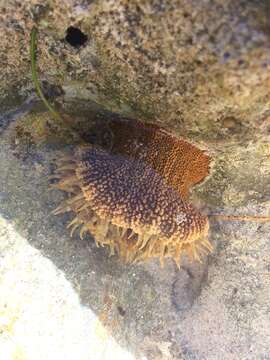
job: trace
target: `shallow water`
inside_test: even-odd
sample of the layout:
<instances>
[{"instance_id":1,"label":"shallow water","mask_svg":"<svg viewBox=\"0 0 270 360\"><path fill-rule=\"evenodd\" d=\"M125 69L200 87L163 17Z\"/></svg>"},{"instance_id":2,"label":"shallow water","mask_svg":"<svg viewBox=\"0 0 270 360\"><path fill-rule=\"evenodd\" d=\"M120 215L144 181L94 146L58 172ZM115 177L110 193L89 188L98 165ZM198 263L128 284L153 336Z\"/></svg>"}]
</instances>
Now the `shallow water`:
<instances>
[{"instance_id":1,"label":"shallow water","mask_svg":"<svg viewBox=\"0 0 270 360\"><path fill-rule=\"evenodd\" d=\"M90 340L86 329L92 329L93 334L109 331L96 350L97 358L111 359L114 352L118 354L115 358L128 358L127 352L120 356L121 351L127 351L138 359L154 359L163 354L165 360L171 345L173 354L181 352L175 331L179 316L183 317L199 294L207 276L207 261L203 264L190 264L186 259L180 272L170 260L164 269L160 269L159 262L155 260L141 265L123 265L116 256L109 257L107 248L96 248L93 239L89 236L82 240L77 235L71 239L65 225L70 219L70 213L55 218L51 213L63 198L61 191L48 191L49 185L48 176L53 173L55 159L62 150L70 145L51 141L50 135L38 143L35 135L28 144L29 136L17 137L16 126L33 114L37 116L45 115L40 110L40 104L28 101L21 108L2 116L2 132L0 138L0 188L1 200L0 204L2 243L1 255L6 260L1 268L1 274L4 278L11 276L18 279L14 283L14 291L7 293L3 300L14 303L18 313L27 313L28 319L18 316L13 320L13 311L8 308L5 315L13 330L5 330L0 340L11 346L13 352L20 350L29 359L35 358L37 354L31 339L39 342L43 353L47 355L55 340L62 337L62 333L72 331L71 326L75 327L81 339L74 340L74 345L70 346L68 337L64 338L63 347L55 347L58 357L62 359L68 348L71 356L79 349L85 349ZM110 114L104 111L92 111L91 117L88 110L80 114L81 121L94 129L103 121L106 129L106 122ZM70 323L66 320L70 316L70 302L67 298L76 296L78 302L76 320ZM107 131L92 135L91 140L99 140L108 146L108 135ZM85 314L86 309L91 310L107 330L97 330L96 321L92 322L92 317ZM30 336L26 343L18 329L24 324ZM92 359L91 349L82 351L81 359ZM39 324L38 328L31 328L31 316L35 316ZM50 262L38 268L38 272L33 272L39 260L43 265L43 258ZM62 325L61 318L55 317L51 311L58 311L66 322ZM110 344L111 339L115 339L120 346L120 350ZM63 303L60 308L50 305L51 301ZM112 347L113 351L104 356L104 348ZM33 300L35 289L42 293ZM18 294L20 302L15 301L14 294ZM93 335L92 340L98 342L97 335ZM51 336L48 332L50 328L55 329ZM81 322L80 317L85 317L86 324ZM4 283L1 291L7 291ZM59 284L58 278L66 280ZM34 310L40 306L44 311ZM32 250L36 257L29 255ZM41 336L46 333L46 340ZM12 265L15 260L17 266Z\"/></svg>"}]
</instances>

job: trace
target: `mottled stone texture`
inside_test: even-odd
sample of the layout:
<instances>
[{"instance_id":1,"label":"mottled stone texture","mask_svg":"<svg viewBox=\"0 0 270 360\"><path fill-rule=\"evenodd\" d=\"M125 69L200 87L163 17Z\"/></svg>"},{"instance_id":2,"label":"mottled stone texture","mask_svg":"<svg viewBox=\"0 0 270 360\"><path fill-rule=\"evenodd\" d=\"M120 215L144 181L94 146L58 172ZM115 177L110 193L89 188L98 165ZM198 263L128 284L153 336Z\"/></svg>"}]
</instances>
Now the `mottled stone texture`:
<instances>
[{"instance_id":1,"label":"mottled stone texture","mask_svg":"<svg viewBox=\"0 0 270 360\"><path fill-rule=\"evenodd\" d=\"M28 46L30 28L36 23L40 31L39 64L42 78L51 84L60 85L79 98L96 100L107 108L135 115L144 119L159 120L170 129L203 141L220 142L237 139L249 141L255 134L265 133L269 124L270 50L270 27L269 22L270 10L269 1L255 1L211 0L207 1L173 0L129 1L125 0L83 1L10 1L1 2L1 38L0 67L6 70L1 72L0 88L2 104L10 104L12 98L26 95L32 88L30 80ZM84 47L75 48L64 42L65 30L71 25L79 27L90 38Z\"/></svg>"},{"instance_id":2,"label":"mottled stone texture","mask_svg":"<svg viewBox=\"0 0 270 360\"><path fill-rule=\"evenodd\" d=\"M270 280L270 257L269 224L211 221L210 241L215 245L215 252L202 265L185 263L183 269L178 272L170 262L163 271L153 262L136 267L127 267L108 257L105 249L96 249L90 240L70 239L64 228L65 219L52 218L51 211L61 198L59 192L49 193L46 176L52 172L53 161L58 155L60 137L50 125L48 114L36 112L18 119L19 115L26 112L27 106L18 107L35 93L30 74L29 37L33 24L39 28L38 67L44 90L51 99L56 98L80 129L87 129L91 119L98 128L101 121L112 116L111 111L163 125L174 134L182 136L200 147L205 148L214 160L209 178L195 190L189 200L209 211L231 214L269 215L270 207L270 21L269 0L148 0L102 0L30 1L1 0L0 5L0 111L0 130L5 128L0 137L0 215L7 220L1 222L5 248L12 256L11 263L6 257L4 269L0 269L4 279L14 267L13 282L19 291L34 290L38 281L49 300L50 287L46 287L46 269L30 283L18 264L26 264L28 247L20 247L20 258L16 246L17 232L60 269L76 291L81 302L95 313L110 330L118 343L139 359L164 360L268 359L270 351ZM70 26L79 27L88 38L86 45L74 47L65 41L65 31ZM60 321L56 338L61 338L61 329L68 330ZM0 335L5 338L7 328L0 323ZM89 347L87 334L79 348ZM52 346L54 339L53 325L48 347ZM27 271L37 267L34 262L27 266ZM28 297L24 298L22 309L28 306ZM59 356L65 358L65 346L65 342ZM16 270L23 280L16 283ZM13 224L8 239L4 233ZM66 294L60 287L59 299ZM41 333L36 327L31 336ZM48 311L47 318L54 319L54 315ZM18 324L25 324L20 316ZM54 134L53 142L49 132Z\"/></svg>"}]
</instances>

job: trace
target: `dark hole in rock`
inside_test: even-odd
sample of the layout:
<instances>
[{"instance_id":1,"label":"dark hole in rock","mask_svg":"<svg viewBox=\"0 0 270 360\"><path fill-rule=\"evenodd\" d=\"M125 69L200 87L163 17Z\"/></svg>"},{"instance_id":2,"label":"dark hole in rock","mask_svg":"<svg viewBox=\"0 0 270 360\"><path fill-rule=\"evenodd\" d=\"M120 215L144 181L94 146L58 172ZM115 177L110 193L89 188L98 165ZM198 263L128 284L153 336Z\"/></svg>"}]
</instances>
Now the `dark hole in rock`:
<instances>
[{"instance_id":1,"label":"dark hole in rock","mask_svg":"<svg viewBox=\"0 0 270 360\"><path fill-rule=\"evenodd\" d=\"M125 316L126 312L123 308L123 307L119 305L118 307L117 305L117 309L119 313L121 316Z\"/></svg>"},{"instance_id":2,"label":"dark hole in rock","mask_svg":"<svg viewBox=\"0 0 270 360\"><path fill-rule=\"evenodd\" d=\"M72 46L77 48L85 44L88 39L87 35L86 35L79 29L75 27L71 26L69 27L68 27L66 31L66 35L65 40Z\"/></svg>"}]
</instances>

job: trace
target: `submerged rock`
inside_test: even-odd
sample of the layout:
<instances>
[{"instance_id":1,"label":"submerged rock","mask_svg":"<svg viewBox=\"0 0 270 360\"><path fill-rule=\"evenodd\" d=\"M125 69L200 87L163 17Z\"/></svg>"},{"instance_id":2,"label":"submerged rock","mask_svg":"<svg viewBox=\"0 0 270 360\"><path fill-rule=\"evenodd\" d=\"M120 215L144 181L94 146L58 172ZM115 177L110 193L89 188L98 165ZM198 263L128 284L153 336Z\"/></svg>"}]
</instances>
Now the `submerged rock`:
<instances>
[{"instance_id":1,"label":"submerged rock","mask_svg":"<svg viewBox=\"0 0 270 360\"><path fill-rule=\"evenodd\" d=\"M11 105L11 99L25 97L31 90L29 63L29 37L32 26L36 23L39 30L39 45L38 58L40 75L43 81L64 88L67 97L72 96L81 99L95 100L106 108L145 119L157 120L174 132L211 143L216 142L222 145L233 140L244 142L263 136L269 128L269 90L270 81L269 62L270 50L269 45L270 31L268 22L270 10L268 1L236 2L232 0L214 1L189 1L179 0L167 1L155 0L147 2L139 0L131 2L124 0L90 2L82 1L56 1L52 3L27 0L20 4L15 0L2 4L0 9L2 36L0 44L0 67L6 70L2 73L0 86L2 107Z\"/></svg>"}]
</instances>

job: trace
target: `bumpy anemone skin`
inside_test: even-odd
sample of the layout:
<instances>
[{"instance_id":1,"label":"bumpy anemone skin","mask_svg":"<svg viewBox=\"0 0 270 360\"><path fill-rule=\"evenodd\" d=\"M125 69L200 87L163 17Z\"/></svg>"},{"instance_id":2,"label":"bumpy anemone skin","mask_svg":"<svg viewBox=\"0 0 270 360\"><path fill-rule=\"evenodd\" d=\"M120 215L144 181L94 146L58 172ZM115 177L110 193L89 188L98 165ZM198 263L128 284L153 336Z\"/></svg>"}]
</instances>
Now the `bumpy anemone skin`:
<instances>
[{"instance_id":1,"label":"bumpy anemone skin","mask_svg":"<svg viewBox=\"0 0 270 360\"><path fill-rule=\"evenodd\" d=\"M111 154L104 150L90 146L77 147L70 160L72 167L60 173L61 180L57 186L63 190L68 186L66 191L69 192L71 183L81 192L85 202L100 220L103 226L109 223L111 227L118 227L121 231L129 229L138 236L138 241L132 243L122 234L119 241L115 240L117 252L127 257L127 252L137 252L136 259L145 258L146 253L148 258L170 256L176 259L183 250L194 255L198 252L199 246L205 243L198 240L201 236L205 236L208 230L208 223L207 218L200 214L194 207L183 200L177 192L165 183L160 175L143 162L123 156ZM104 233L99 228L98 232L91 224L90 232L98 234L100 243L108 244L109 233ZM82 223L87 223L79 213L79 218ZM74 206L73 211L78 214L78 207ZM102 232L104 239L100 238Z\"/></svg>"}]
</instances>

